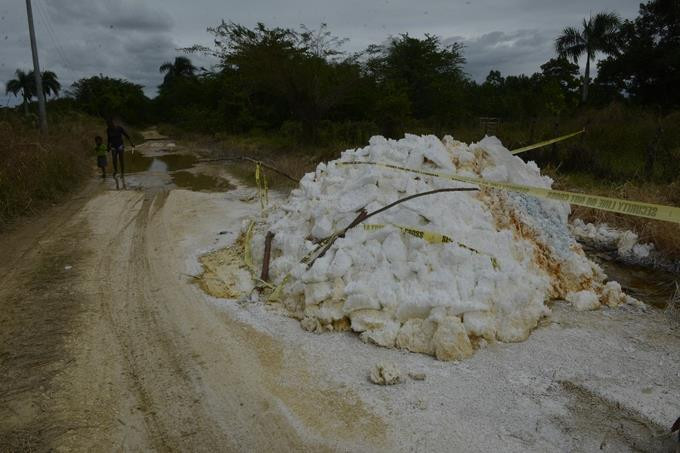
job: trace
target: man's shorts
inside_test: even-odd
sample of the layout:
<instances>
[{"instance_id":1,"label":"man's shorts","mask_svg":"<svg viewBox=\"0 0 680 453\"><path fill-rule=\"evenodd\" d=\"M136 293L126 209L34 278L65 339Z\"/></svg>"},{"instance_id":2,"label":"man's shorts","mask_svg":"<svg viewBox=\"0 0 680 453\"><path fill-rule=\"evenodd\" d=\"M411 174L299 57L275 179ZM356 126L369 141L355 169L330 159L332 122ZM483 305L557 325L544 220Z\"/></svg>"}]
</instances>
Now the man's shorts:
<instances>
[{"instance_id":1,"label":"man's shorts","mask_svg":"<svg viewBox=\"0 0 680 453\"><path fill-rule=\"evenodd\" d=\"M119 155L122 155L124 152L124 146L122 145L118 147L112 147L111 150L112 155L114 158Z\"/></svg>"}]
</instances>

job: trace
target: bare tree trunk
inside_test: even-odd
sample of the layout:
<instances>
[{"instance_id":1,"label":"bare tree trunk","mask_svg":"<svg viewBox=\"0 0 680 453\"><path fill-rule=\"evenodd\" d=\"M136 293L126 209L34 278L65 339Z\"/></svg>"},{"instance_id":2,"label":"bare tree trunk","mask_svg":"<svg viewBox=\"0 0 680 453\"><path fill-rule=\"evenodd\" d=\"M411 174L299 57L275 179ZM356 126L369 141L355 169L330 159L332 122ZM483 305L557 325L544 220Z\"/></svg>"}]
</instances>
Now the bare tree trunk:
<instances>
[{"instance_id":1,"label":"bare tree trunk","mask_svg":"<svg viewBox=\"0 0 680 453\"><path fill-rule=\"evenodd\" d=\"M23 104L24 112L25 116L28 116L29 113L28 106L29 103L26 97L24 97L23 100Z\"/></svg>"},{"instance_id":2,"label":"bare tree trunk","mask_svg":"<svg viewBox=\"0 0 680 453\"><path fill-rule=\"evenodd\" d=\"M588 51L586 55L587 58L584 77L582 92L582 103L585 103L587 101L590 78L589 71L590 73L590 63L591 55Z\"/></svg>"}]
</instances>

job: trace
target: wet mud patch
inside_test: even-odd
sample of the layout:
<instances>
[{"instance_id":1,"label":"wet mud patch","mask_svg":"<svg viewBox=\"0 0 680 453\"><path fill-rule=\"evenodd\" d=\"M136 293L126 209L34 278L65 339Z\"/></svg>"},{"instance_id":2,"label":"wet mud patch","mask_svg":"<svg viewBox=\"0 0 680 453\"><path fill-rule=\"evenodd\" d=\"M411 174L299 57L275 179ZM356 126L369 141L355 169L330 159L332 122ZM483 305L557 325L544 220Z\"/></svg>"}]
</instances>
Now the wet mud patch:
<instances>
[{"instance_id":1,"label":"wet mud patch","mask_svg":"<svg viewBox=\"0 0 680 453\"><path fill-rule=\"evenodd\" d=\"M187 171L177 171L171 174L173 182L178 187L194 191L207 192L222 192L234 189L234 186L227 180L222 178L199 173L198 174Z\"/></svg>"},{"instance_id":2,"label":"wet mud patch","mask_svg":"<svg viewBox=\"0 0 680 453\"><path fill-rule=\"evenodd\" d=\"M125 157L125 173L131 173L142 172L146 171L150 168L153 158L147 157L140 153L136 152L134 153L128 153Z\"/></svg>"},{"instance_id":3,"label":"wet mud patch","mask_svg":"<svg viewBox=\"0 0 680 453\"><path fill-rule=\"evenodd\" d=\"M196 164L198 160L196 156L187 154L168 154L160 156L153 158L159 160L166 165L167 171L174 171L186 169L191 168Z\"/></svg>"},{"instance_id":4,"label":"wet mud patch","mask_svg":"<svg viewBox=\"0 0 680 453\"><path fill-rule=\"evenodd\" d=\"M169 172L191 168L196 164L197 160L196 156L185 154L168 154L159 156L149 157L141 153L138 152L134 153L127 153L125 157L125 169L126 173L136 173L149 171L154 172Z\"/></svg>"},{"instance_id":5,"label":"wet mud patch","mask_svg":"<svg viewBox=\"0 0 680 453\"><path fill-rule=\"evenodd\" d=\"M602 267L609 279L619 282L622 288L626 293L643 302L656 308L662 309L666 308L675 291L675 282L680 280L680 275L662 270L633 265L625 264L609 259L600 254L595 254L591 253L587 255Z\"/></svg>"}]
</instances>

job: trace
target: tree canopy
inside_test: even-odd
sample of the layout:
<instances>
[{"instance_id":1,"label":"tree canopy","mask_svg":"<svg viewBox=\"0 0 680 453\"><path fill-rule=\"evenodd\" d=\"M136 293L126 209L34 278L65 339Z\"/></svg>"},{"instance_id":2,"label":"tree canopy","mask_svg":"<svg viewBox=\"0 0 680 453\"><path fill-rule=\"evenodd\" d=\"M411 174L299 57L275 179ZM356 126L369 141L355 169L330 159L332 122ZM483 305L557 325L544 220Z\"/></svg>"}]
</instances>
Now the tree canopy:
<instances>
[{"instance_id":1,"label":"tree canopy","mask_svg":"<svg viewBox=\"0 0 680 453\"><path fill-rule=\"evenodd\" d=\"M667 108L676 108L680 106L680 29L680 3L676 0L654 0L640 6L639 16L633 20L628 20L623 23L616 37L616 48L614 54L600 62L597 84L608 88L610 93L625 92L636 104L649 104Z\"/></svg>"},{"instance_id":2,"label":"tree canopy","mask_svg":"<svg viewBox=\"0 0 680 453\"><path fill-rule=\"evenodd\" d=\"M317 29L272 27L259 23L251 27L224 20L207 30L213 37L211 46L194 45L158 68L164 77L155 100L146 99L140 85L102 75L79 80L70 91L77 106L90 113L106 116L118 115L131 122L152 120L173 123L190 130L209 132L281 134L298 142L317 143L335 139L359 140L377 132L395 138L406 131L446 133L464 124L478 123L480 117L497 117L505 121L533 121L537 118L568 116L593 106L600 107L613 102L670 109L680 105L680 20L680 3L673 0L651 0L640 6L639 17L619 23L618 15L606 12L585 18L580 27L567 27L555 41L555 54L533 74L509 75L492 68L484 81L473 81L464 71L466 47L433 35L413 36L406 33L395 36L382 45L371 45L362 52L349 54L343 50L344 39L333 35L323 23ZM34 92L31 74L18 70L16 79L7 83L7 91L23 97L27 106ZM190 58L195 52L213 55L218 63L210 69L197 70ZM60 89L54 73L44 73L46 95L57 94ZM590 64L598 53L604 54L594 83L590 83ZM584 78L580 77L578 62L580 56L585 56Z\"/></svg>"},{"instance_id":3,"label":"tree canopy","mask_svg":"<svg viewBox=\"0 0 680 453\"><path fill-rule=\"evenodd\" d=\"M149 100L143 93L142 86L128 81L99 75L93 77L81 79L73 84L71 93L79 107L87 113L104 117L121 117L130 122L143 122L146 118L149 104Z\"/></svg>"}]
</instances>

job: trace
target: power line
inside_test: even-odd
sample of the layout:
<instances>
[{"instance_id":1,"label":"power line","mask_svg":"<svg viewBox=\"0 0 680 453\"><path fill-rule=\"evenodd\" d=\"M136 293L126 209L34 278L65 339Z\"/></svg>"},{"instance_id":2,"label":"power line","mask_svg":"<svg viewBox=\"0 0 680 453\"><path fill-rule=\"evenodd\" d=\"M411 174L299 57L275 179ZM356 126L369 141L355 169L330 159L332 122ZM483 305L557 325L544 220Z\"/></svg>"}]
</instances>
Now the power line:
<instances>
[{"instance_id":1,"label":"power line","mask_svg":"<svg viewBox=\"0 0 680 453\"><path fill-rule=\"evenodd\" d=\"M42 1L40 0L36 0L39 5L39 11L42 16L49 34L50 34L59 55L64 62L65 67L71 74L73 79L73 83L77 82L79 78L77 71L75 70L75 66L67 56L67 52L65 52L58 38L49 16L48 8L46 4L41 5ZM90 95L94 95L94 94L90 87L86 85L84 88Z\"/></svg>"},{"instance_id":2,"label":"power line","mask_svg":"<svg viewBox=\"0 0 680 453\"><path fill-rule=\"evenodd\" d=\"M41 0L36 0L36 4L38 5L38 10L41 21L42 22L47 33L49 34L56 51L63 63L63 65L71 74L74 80L76 75L72 65L63 48L52 25L45 7Z\"/></svg>"}]
</instances>

